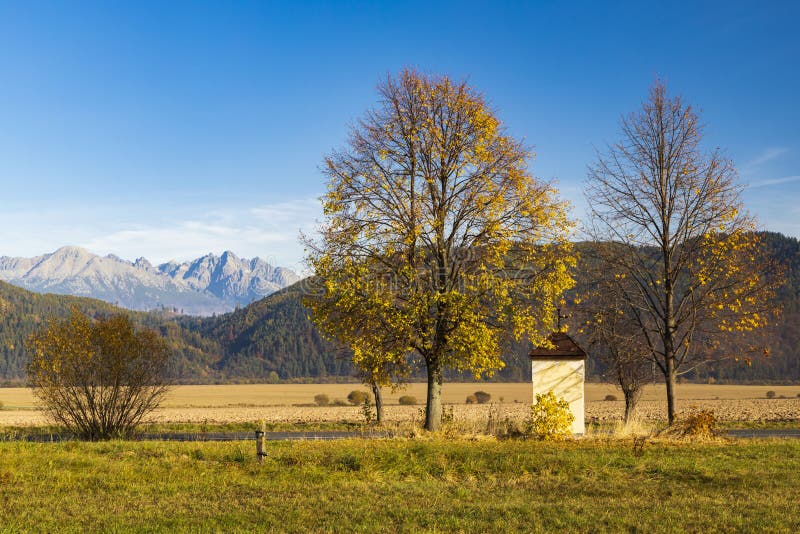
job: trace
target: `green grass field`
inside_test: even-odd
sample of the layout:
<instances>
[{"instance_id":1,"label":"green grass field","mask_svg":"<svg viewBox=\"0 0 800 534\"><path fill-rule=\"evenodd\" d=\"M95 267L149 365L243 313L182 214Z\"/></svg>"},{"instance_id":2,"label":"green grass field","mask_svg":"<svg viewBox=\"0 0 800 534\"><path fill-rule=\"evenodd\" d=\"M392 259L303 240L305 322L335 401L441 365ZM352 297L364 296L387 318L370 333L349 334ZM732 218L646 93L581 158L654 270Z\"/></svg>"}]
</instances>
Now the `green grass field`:
<instances>
[{"instance_id":1,"label":"green grass field","mask_svg":"<svg viewBox=\"0 0 800 534\"><path fill-rule=\"evenodd\" d=\"M39 444L0 442L0 524L5 531L327 531L346 532L445 531L494 532L517 531L586 531L677 532L690 531L795 532L800 530L800 442L788 440L698 444L652 443L637 457L629 441L606 442L594 440L558 444L520 441L402 440L268 443L268 458L261 465L255 460L253 443L141 443L127 442Z\"/></svg>"}]
</instances>

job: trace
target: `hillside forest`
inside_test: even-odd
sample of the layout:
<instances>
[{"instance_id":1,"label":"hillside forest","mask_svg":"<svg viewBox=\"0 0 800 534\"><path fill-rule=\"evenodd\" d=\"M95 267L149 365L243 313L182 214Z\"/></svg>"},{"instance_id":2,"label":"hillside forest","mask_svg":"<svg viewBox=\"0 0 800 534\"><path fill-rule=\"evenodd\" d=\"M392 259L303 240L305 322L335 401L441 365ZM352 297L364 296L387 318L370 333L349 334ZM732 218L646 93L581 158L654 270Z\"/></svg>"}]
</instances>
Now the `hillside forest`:
<instances>
[{"instance_id":1,"label":"hillside forest","mask_svg":"<svg viewBox=\"0 0 800 534\"><path fill-rule=\"evenodd\" d=\"M228 314L204 318L180 315L164 310L156 312L130 312L98 300L60 295L33 293L0 281L0 383L21 385L25 380L25 339L51 317L65 317L73 307L93 316L127 312L139 326L155 329L168 340L173 350L169 371L176 383L271 382L317 382L353 380L354 370L350 362L348 351L321 336L310 320L302 299L308 283L300 282ZM697 368L682 378L690 381L713 382L800 382L800 241L777 233L764 233L764 242L772 257L785 268L785 279L776 296L775 306L783 309L778 322L758 341L768 347L767 354L750 360L730 358L711 366ZM503 352L505 367L494 375L493 380L520 381L529 380L530 364L527 354L532 347L523 340L508 345ZM576 246L581 258L574 274L578 286L588 283L586 279L593 243L580 243ZM587 370L589 379L599 379L605 371L601 362L592 358L590 349ZM581 343L584 339L567 318L569 332ZM470 380L472 375L451 373L447 379Z\"/></svg>"}]
</instances>

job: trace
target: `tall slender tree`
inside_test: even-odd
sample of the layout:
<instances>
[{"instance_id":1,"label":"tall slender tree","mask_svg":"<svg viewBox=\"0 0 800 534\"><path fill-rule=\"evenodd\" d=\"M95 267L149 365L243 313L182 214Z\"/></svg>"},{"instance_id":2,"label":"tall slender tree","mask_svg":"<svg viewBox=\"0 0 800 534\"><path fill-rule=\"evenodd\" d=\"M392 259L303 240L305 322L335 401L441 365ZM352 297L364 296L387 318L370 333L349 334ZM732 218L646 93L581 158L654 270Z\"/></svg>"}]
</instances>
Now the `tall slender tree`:
<instances>
[{"instance_id":1,"label":"tall slender tree","mask_svg":"<svg viewBox=\"0 0 800 534\"><path fill-rule=\"evenodd\" d=\"M425 428L440 429L443 369L470 370L477 378L501 368L500 347L506 332L517 337L525 334L535 343L545 343L554 315L554 303L573 282L568 270L574 263L567 238L570 227L565 208L552 185L535 180L526 169L530 154L520 143L507 134L480 94L464 83L407 70L379 85L380 104L355 125L346 148L327 157L325 170L330 182L324 200L325 219L318 240L306 239L309 262L319 278L320 291L306 299L318 327L351 347L356 365L379 374L389 368L401 374L415 365L425 365L428 382Z\"/></svg>"},{"instance_id":2,"label":"tall slender tree","mask_svg":"<svg viewBox=\"0 0 800 534\"><path fill-rule=\"evenodd\" d=\"M590 235L596 240L613 242L601 256L608 272L614 275L627 312L633 317L650 357L665 376L669 423L675 420L675 385L677 376L709 361L705 344L714 344L730 333L750 331L766 326L775 310L770 300L778 277L763 252L753 219L742 209L741 190L733 163L718 150L706 151L702 148L703 130L696 112L680 98L668 96L664 83L656 82L640 110L622 119L620 141L608 147L590 169L586 196L590 209Z\"/></svg>"}]
</instances>

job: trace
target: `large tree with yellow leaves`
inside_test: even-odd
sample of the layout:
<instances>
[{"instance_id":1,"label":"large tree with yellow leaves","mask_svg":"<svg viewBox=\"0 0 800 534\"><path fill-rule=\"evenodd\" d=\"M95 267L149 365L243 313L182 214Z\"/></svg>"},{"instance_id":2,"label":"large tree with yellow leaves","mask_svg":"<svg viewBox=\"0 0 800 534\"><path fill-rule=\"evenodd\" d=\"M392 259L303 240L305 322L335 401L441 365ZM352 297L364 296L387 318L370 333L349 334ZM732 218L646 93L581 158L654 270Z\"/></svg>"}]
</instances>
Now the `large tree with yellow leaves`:
<instances>
[{"instance_id":1,"label":"large tree with yellow leaves","mask_svg":"<svg viewBox=\"0 0 800 534\"><path fill-rule=\"evenodd\" d=\"M391 383L406 376L413 365L425 365L428 381L425 429L438 430L441 424L441 389L444 369L468 370L478 378L502 367L501 350L506 336L527 336L534 343L544 343L553 323L555 302L573 283L568 267L575 265L567 239L570 227L564 207L552 185L534 179L528 171L529 152L506 132L481 95L464 83L407 70L379 85L380 103L353 127L347 147L325 159L329 191L323 198L325 217L319 239L307 239L308 261L316 273L319 291L305 299L319 328L352 348L355 362L373 382Z\"/></svg>"},{"instance_id":2,"label":"large tree with yellow leaves","mask_svg":"<svg viewBox=\"0 0 800 534\"><path fill-rule=\"evenodd\" d=\"M722 337L740 336L739 353L726 356L743 357L755 348L746 335L767 326L775 311L772 295L779 276L763 252L753 219L742 209L741 190L733 164L717 150L705 152L701 145L703 131L696 112L679 98L668 96L664 83L656 82L641 110L622 119L622 139L598 155L597 161L590 169L586 195L590 210L590 233L595 240L611 242L601 250L602 270L616 282L613 290L625 304L619 309L637 325L641 344L665 377L669 423L675 422L675 386L677 375L709 362Z\"/></svg>"}]
</instances>

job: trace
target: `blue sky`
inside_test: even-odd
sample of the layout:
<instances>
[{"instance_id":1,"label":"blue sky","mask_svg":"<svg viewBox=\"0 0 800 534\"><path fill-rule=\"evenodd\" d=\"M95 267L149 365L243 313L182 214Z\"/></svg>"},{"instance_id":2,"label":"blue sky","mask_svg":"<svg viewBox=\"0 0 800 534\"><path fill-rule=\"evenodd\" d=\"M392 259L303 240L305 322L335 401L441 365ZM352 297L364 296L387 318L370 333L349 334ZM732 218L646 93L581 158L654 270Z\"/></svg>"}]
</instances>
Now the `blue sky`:
<instances>
[{"instance_id":1,"label":"blue sky","mask_svg":"<svg viewBox=\"0 0 800 534\"><path fill-rule=\"evenodd\" d=\"M795 26L800 17L798 2L453 2L59 2L0 1L0 255L32 256L70 243L131 259L144 255L153 261L180 260L229 249L244 257L257 256L297 268L303 256L297 233L313 228L325 182L318 169L325 155L345 142L348 125L376 102L375 84L406 66L466 79L485 94L511 133L534 147L533 174L556 182L578 218L583 215L582 185L595 148L617 137L619 116L637 109L656 76L702 111L709 147L721 146L734 161L747 188L744 200L764 228L800 237L800 37Z\"/></svg>"}]
</instances>

